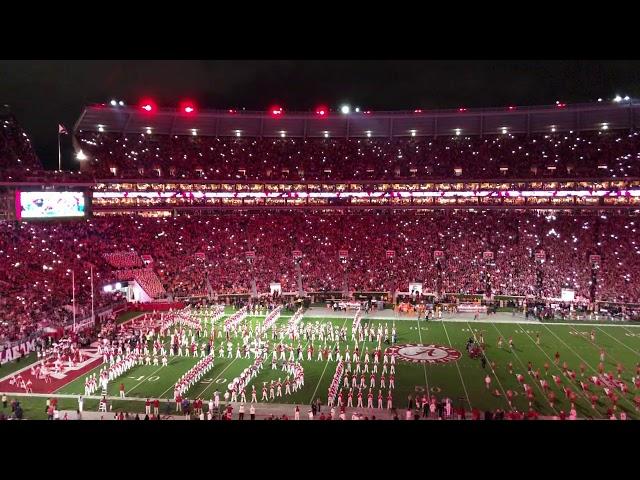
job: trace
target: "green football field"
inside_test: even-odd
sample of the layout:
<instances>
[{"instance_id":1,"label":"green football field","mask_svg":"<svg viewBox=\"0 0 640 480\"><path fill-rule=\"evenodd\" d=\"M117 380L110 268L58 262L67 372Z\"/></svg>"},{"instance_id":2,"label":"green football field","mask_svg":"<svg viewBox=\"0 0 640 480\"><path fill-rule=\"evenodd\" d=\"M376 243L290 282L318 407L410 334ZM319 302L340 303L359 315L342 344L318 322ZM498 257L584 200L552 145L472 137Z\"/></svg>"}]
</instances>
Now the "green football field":
<instances>
[{"instance_id":1,"label":"green football field","mask_svg":"<svg viewBox=\"0 0 640 480\"><path fill-rule=\"evenodd\" d=\"M406 408L407 397L427 390L439 397L450 397L454 405L483 410L500 408L509 410L505 391L514 390L513 406L520 411L528 411L529 405L515 374L523 374L535 395L533 407L542 415L556 415L562 410L568 412L570 404L562 389L562 384L577 394L576 407L580 418L604 418L610 403L600 388L590 384L591 391L597 393L601 399L594 410L577 382L581 380L587 383L589 376L596 375L601 347L606 350L605 369L617 376L616 367L619 362L625 366L622 377L629 387L628 395L618 391L618 410L625 410L630 418L639 418L633 402L635 391L632 382L640 356L640 328L627 325L600 325L596 326L547 324L434 321L418 323L416 319L380 320L363 319L363 323L396 325L399 344L437 345L453 348L461 353L459 360L441 364L398 362L396 366L396 387L393 391L394 407ZM168 367L138 366L109 384L109 395L118 396L120 383L124 383L127 397L169 399L173 394L173 387L177 379L197 362L199 358L183 357L171 357ZM337 361L318 361L316 352L312 361L307 361L304 347L304 387L295 394L274 399L277 403L306 404L319 397L326 405L327 390L336 369ZM223 393L230 382L252 363L253 359L218 358L218 350L221 340L217 338L215 367L187 393L187 397L209 399L217 389ZM472 359L465 350L467 338L481 333L484 338L488 363L484 370L479 359ZM270 354L264 368L252 383L256 385L260 401L262 384L286 375L280 369L272 370ZM556 395L556 403L552 408L538 381L527 374L527 364L530 360L534 371L538 368ZM352 319L306 318L302 322L328 322L347 327L349 350L354 351L350 335ZM65 394L84 394L84 375L55 392ZM575 382L561 373L563 361L578 374ZM372 351L377 344L364 341L359 348ZM252 325L263 321L265 317L250 317L246 320ZM487 373L492 378L491 389L486 389L484 380ZM561 387L554 384L552 374L562 378ZM579 366L582 362L586 366L585 377L581 378ZM283 315L276 325L286 325L289 317ZM559 365L554 365L555 352L561 353ZM507 340L512 336L515 348L510 351ZM596 331L595 344L590 339L591 329ZM547 377L543 366L546 361L550 366ZM501 349L497 343L500 336L505 340ZM513 367L513 375L507 370L510 361ZM313 347L317 348L321 345L317 339ZM377 400L378 384L373 395ZM246 399L251 398L249 385ZM363 390L366 405L367 388ZM540 344L535 343L539 333ZM383 392L386 406L386 388ZM381 363L377 377L379 383Z\"/></svg>"}]
</instances>

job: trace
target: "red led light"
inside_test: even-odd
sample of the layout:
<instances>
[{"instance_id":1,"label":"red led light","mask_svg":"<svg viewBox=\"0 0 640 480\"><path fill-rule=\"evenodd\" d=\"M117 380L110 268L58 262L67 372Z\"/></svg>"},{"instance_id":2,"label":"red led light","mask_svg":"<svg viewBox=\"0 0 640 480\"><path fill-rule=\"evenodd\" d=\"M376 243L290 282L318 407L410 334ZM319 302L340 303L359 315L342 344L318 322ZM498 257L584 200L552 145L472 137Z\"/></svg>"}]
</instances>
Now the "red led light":
<instances>
[{"instance_id":1,"label":"red led light","mask_svg":"<svg viewBox=\"0 0 640 480\"><path fill-rule=\"evenodd\" d=\"M193 102L189 100L185 100L180 103L180 107L179 108L180 112L187 114L192 114L196 112L196 108L194 102Z\"/></svg>"},{"instance_id":2,"label":"red led light","mask_svg":"<svg viewBox=\"0 0 640 480\"><path fill-rule=\"evenodd\" d=\"M144 112L151 113L156 111L157 107L154 101L149 99L143 99L140 103L140 107Z\"/></svg>"},{"instance_id":3,"label":"red led light","mask_svg":"<svg viewBox=\"0 0 640 480\"><path fill-rule=\"evenodd\" d=\"M329 110L326 106L322 105L320 106L318 106L315 110L316 115L321 116L327 116L329 112Z\"/></svg>"},{"instance_id":4,"label":"red led light","mask_svg":"<svg viewBox=\"0 0 640 480\"><path fill-rule=\"evenodd\" d=\"M274 116L281 116L283 113L283 108L277 105L275 105L269 108L269 113Z\"/></svg>"}]
</instances>

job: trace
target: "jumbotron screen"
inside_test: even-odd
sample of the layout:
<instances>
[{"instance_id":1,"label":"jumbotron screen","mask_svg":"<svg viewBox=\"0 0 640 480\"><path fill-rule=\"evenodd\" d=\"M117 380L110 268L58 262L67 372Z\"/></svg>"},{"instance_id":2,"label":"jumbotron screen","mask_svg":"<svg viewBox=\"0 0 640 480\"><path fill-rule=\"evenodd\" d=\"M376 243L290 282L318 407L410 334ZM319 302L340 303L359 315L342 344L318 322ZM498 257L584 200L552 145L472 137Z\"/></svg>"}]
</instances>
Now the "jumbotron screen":
<instances>
[{"instance_id":1,"label":"jumbotron screen","mask_svg":"<svg viewBox=\"0 0 640 480\"><path fill-rule=\"evenodd\" d=\"M18 219L60 218L63 217L85 217L85 198L83 192L32 192L20 191L16 197L16 212Z\"/></svg>"}]
</instances>

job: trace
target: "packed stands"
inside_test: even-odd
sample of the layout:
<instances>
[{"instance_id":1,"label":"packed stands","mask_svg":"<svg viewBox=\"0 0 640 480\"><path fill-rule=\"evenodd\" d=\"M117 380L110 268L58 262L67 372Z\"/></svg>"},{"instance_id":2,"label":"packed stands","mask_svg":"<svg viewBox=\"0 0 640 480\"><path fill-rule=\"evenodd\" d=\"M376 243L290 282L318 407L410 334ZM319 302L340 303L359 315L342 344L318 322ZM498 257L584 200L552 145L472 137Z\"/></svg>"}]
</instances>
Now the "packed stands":
<instances>
[{"instance_id":1,"label":"packed stands","mask_svg":"<svg viewBox=\"0 0 640 480\"><path fill-rule=\"evenodd\" d=\"M633 177L640 176L640 139L638 132L620 131L598 131L526 135L472 136L450 136L418 138L359 138L314 139L232 138L132 134L124 135L82 131L78 135L83 150L90 159L85 165L86 171L100 178L205 178L211 180L319 180L450 179L494 179L501 178L520 179Z\"/></svg>"},{"instance_id":2,"label":"packed stands","mask_svg":"<svg viewBox=\"0 0 640 480\"><path fill-rule=\"evenodd\" d=\"M544 214L512 211L484 212L457 211L397 212L390 214L382 212L334 213L289 212L258 214L240 213L199 217L147 218L129 216L100 218L71 223L0 223L0 268L4 271L2 309L7 318L16 319L3 329L3 335L20 335L42 320L61 321L70 318L71 270L75 271L76 301L86 311L90 301L89 262L95 265L97 305L110 301L100 286L126 278L135 278L154 299L167 293L176 296L250 292L252 276L260 292L269 292L269 282L280 282L284 292L297 292L295 265L291 254L293 250L302 250L301 271L305 291L342 291L346 271L350 291L406 291L408 281L422 281L426 292L509 294L557 298L565 286L574 289L578 298L591 299L591 278L595 278L595 299L622 302L640 302L640 286L634 281L640 273L640 246L637 216ZM112 269L103 257L123 248L149 252L155 260L153 268ZM591 253L601 256L601 266L594 271L589 260ZM338 250L348 249L347 263L340 262ZM538 263L534 255L543 249L547 260ZM434 251L444 250L444 258L436 263ZM485 251L495 252L492 262L482 258ZM256 252L250 264L245 252ZM387 249L396 252L392 259L386 257ZM204 252L204 259L196 257L196 252Z\"/></svg>"},{"instance_id":3,"label":"packed stands","mask_svg":"<svg viewBox=\"0 0 640 480\"><path fill-rule=\"evenodd\" d=\"M0 116L0 169L3 177L9 176L13 172L20 174L28 174L43 168L36 154L26 133L20 126L13 115L8 114Z\"/></svg>"}]
</instances>

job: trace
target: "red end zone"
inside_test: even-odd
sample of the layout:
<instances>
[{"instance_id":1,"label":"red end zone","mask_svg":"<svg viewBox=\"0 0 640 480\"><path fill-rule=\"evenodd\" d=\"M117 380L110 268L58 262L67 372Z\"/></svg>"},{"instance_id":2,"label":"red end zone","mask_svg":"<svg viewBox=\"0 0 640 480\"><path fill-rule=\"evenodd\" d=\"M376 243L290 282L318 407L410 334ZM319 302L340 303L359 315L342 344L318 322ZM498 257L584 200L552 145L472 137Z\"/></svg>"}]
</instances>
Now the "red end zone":
<instances>
[{"instance_id":1,"label":"red end zone","mask_svg":"<svg viewBox=\"0 0 640 480\"><path fill-rule=\"evenodd\" d=\"M103 359L98 353L97 348L92 347L81 351L84 357L84 361L76 364L71 368L66 360L58 373L54 372L50 369L47 382L42 378L38 378L34 371L35 367L42 365L42 361L37 362L30 365L19 371L13 373L0 382L0 392L15 392L26 393L25 389L20 387L20 381L16 384L11 385L11 378L21 376L26 384L29 380L32 382L31 388L33 393L40 393L49 394L54 392L65 385L92 370L101 364Z\"/></svg>"},{"instance_id":2,"label":"red end zone","mask_svg":"<svg viewBox=\"0 0 640 480\"><path fill-rule=\"evenodd\" d=\"M26 393L25 388L21 387L21 382L12 384L12 379L21 376L25 383L31 380L31 393L49 394L53 393L67 384L86 374L103 363L103 357L98 352L96 341L89 348L81 349L83 357L83 361L71 366L65 361L61 366L59 372L54 372L53 368L49 368L48 381L43 378L38 378L35 372L36 367L42 365L43 361L33 363L18 371L6 377L0 381L0 392L5 392L9 393L14 392ZM132 323L137 324L136 320L141 318L145 319L148 314L141 314L126 321L122 325Z\"/></svg>"}]
</instances>

